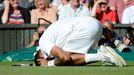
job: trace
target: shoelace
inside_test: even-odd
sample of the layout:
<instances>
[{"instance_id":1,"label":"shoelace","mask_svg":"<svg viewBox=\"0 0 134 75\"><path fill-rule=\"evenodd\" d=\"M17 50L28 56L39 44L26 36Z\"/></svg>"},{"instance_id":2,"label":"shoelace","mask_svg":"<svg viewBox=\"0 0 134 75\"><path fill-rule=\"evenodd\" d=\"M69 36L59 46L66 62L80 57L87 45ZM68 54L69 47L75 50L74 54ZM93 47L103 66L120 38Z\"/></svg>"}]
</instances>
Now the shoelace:
<instances>
[{"instance_id":1,"label":"shoelace","mask_svg":"<svg viewBox=\"0 0 134 75\"><path fill-rule=\"evenodd\" d=\"M115 65L112 61L111 63L111 59L108 57L104 55L102 57L103 59L102 63L103 67L105 65Z\"/></svg>"}]
</instances>

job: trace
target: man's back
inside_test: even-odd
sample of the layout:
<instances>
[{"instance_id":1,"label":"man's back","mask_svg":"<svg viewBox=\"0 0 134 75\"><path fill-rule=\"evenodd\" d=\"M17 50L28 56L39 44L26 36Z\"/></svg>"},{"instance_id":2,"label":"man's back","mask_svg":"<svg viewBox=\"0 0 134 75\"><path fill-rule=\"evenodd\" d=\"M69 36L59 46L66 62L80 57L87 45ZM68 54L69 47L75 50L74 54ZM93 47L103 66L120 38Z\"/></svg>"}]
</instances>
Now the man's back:
<instances>
[{"instance_id":1,"label":"man's back","mask_svg":"<svg viewBox=\"0 0 134 75\"><path fill-rule=\"evenodd\" d=\"M42 47L44 47L46 42L46 45L50 44L50 48L47 48L48 46L45 48L47 49L43 49L41 50L45 50L49 49L50 50L53 45L59 46L60 47L67 51L72 52L83 53L87 53L88 51L88 49L92 49L97 43L101 35L102 29L100 24L99 21L94 18L90 17L74 17L76 18L72 18L68 19L70 18L64 20L60 20L56 22L51 25L47 29L44 33L40 39L41 40L43 40L39 42L42 43L40 42L44 43ZM41 43L40 46L42 45ZM50 42L51 40L51 44Z\"/></svg>"}]
</instances>

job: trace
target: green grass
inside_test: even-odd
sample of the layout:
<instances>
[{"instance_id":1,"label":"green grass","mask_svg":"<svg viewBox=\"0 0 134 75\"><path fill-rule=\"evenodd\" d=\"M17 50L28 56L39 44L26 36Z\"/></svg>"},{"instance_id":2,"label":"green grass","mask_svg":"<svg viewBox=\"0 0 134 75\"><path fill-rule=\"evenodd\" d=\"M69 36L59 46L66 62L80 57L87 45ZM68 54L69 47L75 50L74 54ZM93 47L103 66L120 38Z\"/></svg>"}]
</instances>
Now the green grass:
<instances>
[{"instance_id":1,"label":"green grass","mask_svg":"<svg viewBox=\"0 0 134 75\"><path fill-rule=\"evenodd\" d=\"M0 62L0 75L134 75L134 62L127 62L128 64L128 66L124 67L107 66L101 66L100 63L97 63L84 66L68 66L64 67L66 66L56 67L51 67L47 68L41 67L29 66L31 67L25 66L26 67L18 66L12 66L12 64L14 64L27 63L25 64L30 63L32 62Z\"/></svg>"}]
</instances>

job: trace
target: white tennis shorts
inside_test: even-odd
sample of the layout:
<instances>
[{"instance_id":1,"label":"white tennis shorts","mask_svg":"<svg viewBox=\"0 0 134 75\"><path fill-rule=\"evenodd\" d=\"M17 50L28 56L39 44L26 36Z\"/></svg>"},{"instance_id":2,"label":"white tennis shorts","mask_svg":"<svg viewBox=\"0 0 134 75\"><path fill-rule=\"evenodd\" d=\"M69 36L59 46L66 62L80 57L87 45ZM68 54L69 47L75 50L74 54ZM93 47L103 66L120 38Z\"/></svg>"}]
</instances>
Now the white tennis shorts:
<instances>
[{"instance_id":1,"label":"white tennis shorts","mask_svg":"<svg viewBox=\"0 0 134 75\"><path fill-rule=\"evenodd\" d=\"M51 50L53 47L55 45L60 47L64 49L63 50L70 52L86 54L86 53L94 48L98 42L99 38L100 39L102 31L102 28L99 21L93 18L89 17L75 17L77 18L73 18L62 20L60 20L54 23L48 27L41 37L39 41L39 46L42 52L45 56L51 56Z\"/></svg>"}]
</instances>

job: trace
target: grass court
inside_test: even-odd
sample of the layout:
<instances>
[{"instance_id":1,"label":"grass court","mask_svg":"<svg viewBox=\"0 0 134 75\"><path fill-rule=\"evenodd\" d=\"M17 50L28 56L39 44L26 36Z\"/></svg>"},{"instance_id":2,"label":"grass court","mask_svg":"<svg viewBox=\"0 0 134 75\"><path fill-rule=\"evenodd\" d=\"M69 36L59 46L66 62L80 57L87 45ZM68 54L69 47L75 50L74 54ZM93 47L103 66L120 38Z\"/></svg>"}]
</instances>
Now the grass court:
<instances>
[{"instance_id":1,"label":"grass court","mask_svg":"<svg viewBox=\"0 0 134 75\"><path fill-rule=\"evenodd\" d=\"M18 61L16 62L0 62L0 75L134 75L134 62L127 62L127 66L125 67L116 67L111 65L107 66L102 66L100 62L99 63L95 63L83 66L68 66L52 67L45 68L45 67L29 66L12 66L12 65L16 64L20 64L24 63L22 64L34 63L31 61Z\"/></svg>"}]
</instances>

